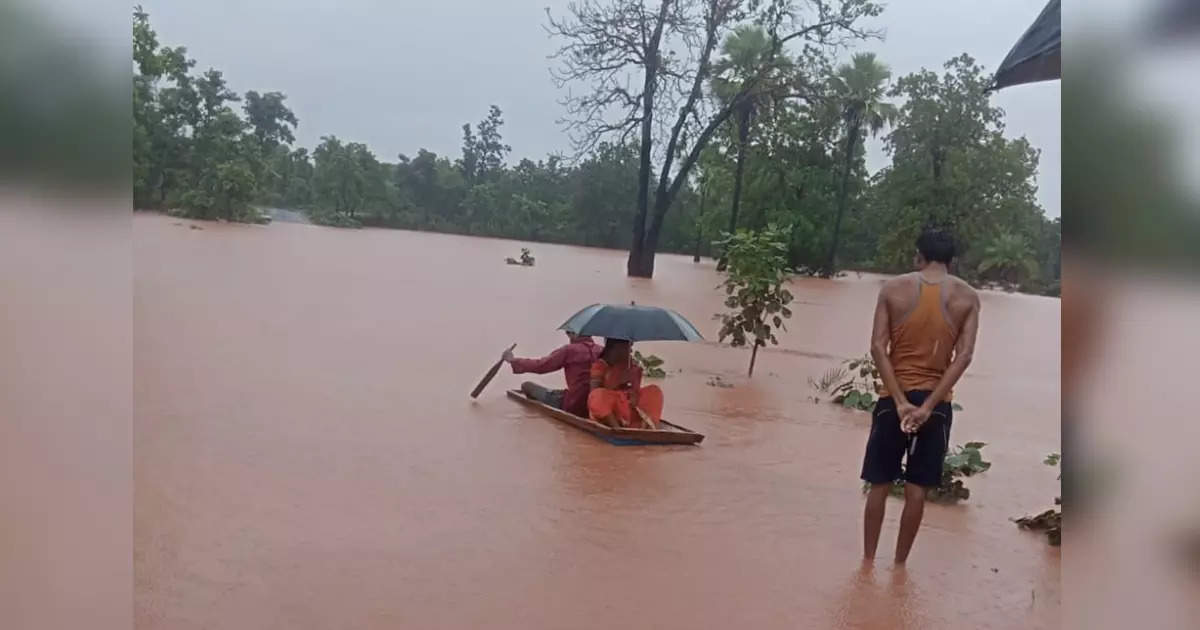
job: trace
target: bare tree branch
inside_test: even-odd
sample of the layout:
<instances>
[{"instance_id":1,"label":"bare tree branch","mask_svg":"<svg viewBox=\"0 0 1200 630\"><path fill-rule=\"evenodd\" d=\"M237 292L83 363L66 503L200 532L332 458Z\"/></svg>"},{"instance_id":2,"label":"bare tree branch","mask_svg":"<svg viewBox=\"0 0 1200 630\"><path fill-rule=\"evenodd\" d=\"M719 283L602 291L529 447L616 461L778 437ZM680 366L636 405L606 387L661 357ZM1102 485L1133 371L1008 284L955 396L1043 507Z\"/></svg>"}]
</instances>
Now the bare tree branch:
<instances>
[{"instance_id":1,"label":"bare tree branch","mask_svg":"<svg viewBox=\"0 0 1200 630\"><path fill-rule=\"evenodd\" d=\"M550 73L557 87L567 88L577 83L588 86L582 94L569 93L562 101L566 113L562 121L577 151L591 151L603 138L615 135L626 143L640 130L638 210L635 219L629 273L647 273L645 260L635 263L644 246L652 261L662 220L706 146L733 112L753 99L780 107L792 98L811 103L821 98L829 51L852 41L877 36L860 25L861 18L877 15L881 8L871 0L655 0L572 0L565 19L557 19L548 12L547 32L563 44L551 57L558 64ZM713 57L725 36L739 25L760 24L769 34L770 49L748 76L722 78L737 88L731 98L721 103L705 97L706 85L713 80ZM778 82L780 56L794 67L788 48L798 42L805 42L799 57L812 67L813 75L797 72L794 81ZM656 176L653 215L649 216L649 177ZM641 87L630 89L635 80Z\"/></svg>"}]
</instances>

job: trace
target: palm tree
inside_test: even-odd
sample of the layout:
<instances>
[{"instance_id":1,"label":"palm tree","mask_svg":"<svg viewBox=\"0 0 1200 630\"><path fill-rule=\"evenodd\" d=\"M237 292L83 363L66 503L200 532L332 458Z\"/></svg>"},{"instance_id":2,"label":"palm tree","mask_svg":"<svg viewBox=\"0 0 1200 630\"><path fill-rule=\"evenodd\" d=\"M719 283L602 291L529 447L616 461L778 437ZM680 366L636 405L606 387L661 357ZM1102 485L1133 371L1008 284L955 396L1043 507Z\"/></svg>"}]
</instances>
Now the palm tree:
<instances>
[{"instance_id":1,"label":"palm tree","mask_svg":"<svg viewBox=\"0 0 1200 630\"><path fill-rule=\"evenodd\" d=\"M736 231L744 174L745 160L754 122L761 110L769 105L785 83L793 62L785 55L772 55L772 44L766 31L757 25L744 25L738 27L722 44L723 57L713 65L712 92L721 103L728 104L742 93L748 81L754 81L749 90L736 103L732 117L737 135L737 155L729 227L730 234Z\"/></svg>"},{"instance_id":2,"label":"palm tree","mask_svg":"<svg viewBox=\"0 0 1200 630\"><path fill-rule=\"evenodd\" d=\"M1008 232L1001 232L994 237L983 250L983 257L977 269L981 275L989 272L1011 286L1019 284L1021 280L1036 276L1039 270L1028 240L1021 235Z\"/></svg>"},{"instance_id":3,"label":"palm tree","mask_svg":"<svg viewBox=\"0 0 1200 630\"><path fill-rule=\"evenodd\" d=\"M831 246L825 272L831 276L836 270L836 258L841 226L847 201L848 184L856 150L864 131L874 136L895 119L897 112L896 106L884 101L887 85L891 77L891 72L887 65L877 60L875 53L857 53L852 58L851 62L840 66L832 80L834 92L841 104L846 141L844 166L838 199L837 212Z\"/></svg>"}]
</instances>

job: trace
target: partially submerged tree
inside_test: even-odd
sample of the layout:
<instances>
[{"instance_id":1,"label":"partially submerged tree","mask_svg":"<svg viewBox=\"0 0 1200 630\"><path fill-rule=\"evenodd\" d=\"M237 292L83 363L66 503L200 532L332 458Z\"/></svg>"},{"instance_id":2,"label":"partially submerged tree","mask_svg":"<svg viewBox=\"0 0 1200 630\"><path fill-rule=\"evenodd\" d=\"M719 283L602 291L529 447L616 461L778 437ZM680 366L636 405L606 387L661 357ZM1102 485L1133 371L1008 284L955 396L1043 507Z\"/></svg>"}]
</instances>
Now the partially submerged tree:
<instances>
[{"instance_id":1,"label":"partially submerged tree","mask_svg":"<svg viewBox=\"0 0 1200 630\"><path fill-rule=\"evenodd\" d=\"M785 287L788 279L786 232L772 227L759 232L740 231L723 239L719 244L727 261L727 276L720 286L726 293L725 305L731 311L715 316L723 323L718 338L722 342L730 338L730 345L736 347L753 346L748 375L752 377L759 347L779 343L774 330L786 329L783 322L792 315L788 306L794 297Z\"/></svg>"},{"instance_id":2,"label":"partially submerged tree","mask_svg":"<svg viewBox=\"0 0 1200 630\"><path fill-rule=\"evenodd\" d=\"M314 166L313 181L315 198L321 207L310 215L314 222L345 227L361 225L360 213L380 203L383 192L382 166L372 152L363 144L354 142L344 143L335 136L324 136L321 143L313 152Z\"/></svg>"},{"instance_id":3,"label":"partially submerged tree","mask_svg":"<svg viewBox=\"0 0 1200 630\"><path fill-rule=\"evenodd\" d=\"M687 180L690 171L718 128L758 90L790 43L804 43L808 51L823 51L872 34L858 26L859 19L880 14L881 6L869 0L659 0L656 7L636 0L577 0L569 4L567 19L557 19L548 14L550 34L565 42L555 55L561 64L553 73L560 87L580 82L588 86L583 93L566 96L567 122L577 149L584 153L606 136L617 135L623 140L639 135L639 172L637 205L627 270L630 276L653 277L654 261L664 217ZM713 55L719 43L738 25L760 23L766 32L769 44L758 68L748 74L723 104L713 105L702 95L713 74ZM651 196L651 180L657 173L657 180Z\"/></svg>"},{"instance_id":4,"label":"partially submerged tree","mask_svg":"<svg viewBox=\"0 0 1200 630\"><path fill-rule=\"evenodd\" d=\"M842 108L844 131L844 160L838 197L837 211L825 273L831 275L836 273L836 259L841 228L847 203L848 186L857 148L862 143L864 131L874 136L897 117L897 107L884 101L891 73L886 65L877 60L874 53L860 53L853 56L851 63L840 66L833 80L835 94Z\"/></svg>"},{"instance_id":5,"label":"partially submerged tree","mask_svg":"<svg viewBox=\"0 0 1200 630\"><path fill-rule=\"evenodd\" d=\"M999 280L1009 287L1016 287L1023 281L1037 275L1039 267L1028 241L1021 235L1005 231L998 234L984 247L977 271L985 278Z\"/></svg>"},{"instance_id":6,"label":"partially submerged tree","mask_svg":"<svg viewBox=\"0 0 1200 630\"><path fill-rule=\"evenodd\" d=\"M726 39L722 47L723 56L715 64L711 81L714 96L723 104L738 96L746 82L757 74L762 76L735 106L730 118L735 131L736 162L728 231L733 235L737 228L747 154L755 121L762 110L770 106L773 101L786 97L790 92L792 61L785 55L772 55L772 44L766 31L759 25L740 25Z\"/></svg>"}]
</instances>

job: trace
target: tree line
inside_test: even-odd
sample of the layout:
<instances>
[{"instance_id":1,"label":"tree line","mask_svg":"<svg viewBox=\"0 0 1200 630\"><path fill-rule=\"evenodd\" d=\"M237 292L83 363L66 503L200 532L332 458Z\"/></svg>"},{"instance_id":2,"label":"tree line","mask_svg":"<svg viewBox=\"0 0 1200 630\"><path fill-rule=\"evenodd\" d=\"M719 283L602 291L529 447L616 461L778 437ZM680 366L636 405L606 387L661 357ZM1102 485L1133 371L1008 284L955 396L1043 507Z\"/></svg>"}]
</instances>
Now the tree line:
<instances>
[{"instance_id":1,"label":"tree line","mask_svg":"<svg viewBox=\"0 0 1200 630\"><path fill-rule=\"evenodd\" d=\"M887 66L867 52L853 55L844 65L832 61L850 42L873 36L854 24L881 11L874 3L855 0L815 3L816 14L800 17L792 3L727 0L662 0L656 8L624 0L591 0L570 5L567 17L547 16L550 33L561 43L553 75L561 85L582 84L564 102L574 155L512 161L503 137L503 111L493 104L479 122L461 126L461 154L449 157L425 150L383 161L366 146L327 134L313 150L294 145L298 119L280 92L234 94L216 69L198 73L185 48L160 45L143 9L134 10L134 198L136 207L170 210L198 218L262 222L265 207L302 208L315 223L347 227L374 226L628 249L630 275L651 276L656 251L720 257L713 244L727 233L773 229L786 237L788 263L801 272L831 274L842 268L899 272L909 267L916 233L930 225L950 228L964 246L958 272L972 280L1001 282L1033 292L1057 292L1061 225L1046 218L1034 195L1038 153L1026 140L1003 137L1003 112L989 102L985 70L965 54L948 61L941 72L926 70L893 80ZM892 163L870 175L863 158L865 138L880 133Z\"/></svg>"}]
</instances>

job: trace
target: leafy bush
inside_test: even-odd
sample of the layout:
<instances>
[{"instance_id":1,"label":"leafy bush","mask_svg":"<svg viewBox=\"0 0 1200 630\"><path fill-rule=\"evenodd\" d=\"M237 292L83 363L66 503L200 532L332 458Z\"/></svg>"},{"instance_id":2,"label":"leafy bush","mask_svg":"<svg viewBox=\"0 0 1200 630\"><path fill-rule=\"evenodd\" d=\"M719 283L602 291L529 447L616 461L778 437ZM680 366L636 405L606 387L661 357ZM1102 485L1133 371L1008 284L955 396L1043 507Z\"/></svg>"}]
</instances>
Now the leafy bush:
<instances>
[{"instance_id":1,"label":"leafy bush","mask_svg":"<svg viewBox=\"0 0 1200 630\"><path fill-rule=\"evenodd\" d=\"M882 391L883 387L881 378L873 360L868 355L858 359L844 361L847 376L831 390L833 402L848 408L870 411L877 401L875 392Z\"/></svg>"},{"instance_id":2,"label":"leafy bush","mask_svg":"<svg viewBox=\"0 0 1200 630\"><path fill-rule=\"evenodd\" d=\"M515 259L511 257L507 257L505 260L508 265L533 266L535 263L535 259L528 248L521 248L520 259Z\"/></svg>"},{"instance_id":3,"label":"leafy bush","mask_svg":"<svg viewBox=\"0 0 1200 630\"><path fill-rule=\"evenodd\" d=\"M1056 507L1045 511L1035 516L1028 516L1017 519L1013 521L1022 529L1038 531L1044 531L1051 546L1059 546L1061 542L1061 532L1062 516L1061 509ZM1056 504L1061 503L1056 498Z\"/></svg>"},{"instance_id":4,"label":"leafy bush","mask_svg":"<svg viewBox=\"0 0 1200 630\"><path fill-rule=\"evenodd\" d=\"M883 387L878 371L872 358L868 355L861 358L842 361L842 367L831 368L825 372L819 380L809 379L809 385L821 394L829 396L834 403L849 408L871 411L877 401L876 392L881 391Z\"/></svg>"},{"instance_id":5,"label":"leafy bush","mask_svg":"<svg viewBox=\"0 0 1200 630\"><path fill-rule=\"evenodd\" d=\"M989 470L992 463L983 460L981 450L987 444L982 442L969 442L964 445L955 447L948 452L943 462L942 478L938 487L930 489L927 494L928 500L939 503L950 504L969 499L970 492L961 479ZM904 495L904 481L896 480L890 490L891 495L899 497ZM864 493L870 488L870 484L864 483L863 489Z\"/></svg>"},{"instance_id":6,"label":"leafy bush","mask_svg":"<svg viewBox=\"0 0 1200 630\"><path fill-rule=\"evenodd\" d=\"M832 368L826 371L819 380L809 379L809 385L819 393L830 397L832 402L848 408L871 411L877 402L876 394L884 389L880 374L873 359L869 354L860 358L843 361L843 367ZM956 412L963 409L961 405L953 402L952 407Z\"/></svg>"},{"instance_id":7,"label":"leafy bush","mask_svg":"<svg viewBox=\"0 0 1200 630\"><path fill-rule=\"evenodd\" d=\"M732 347L753 346L748 374L752 377L758 349L769 343L778 345L775 329L786 330L783 321L791 317L792 312L787 306L794 298L784 285L788 282L787 235L774 226L758 232L740 230L715 244L722 251L727 264L727 276L718 288L723 288L726 296L724 304L731 311L714 316L723 323L718 337L722 343L728 338Z\"/></svg>"},{"instance_id":8,"label":"leafy bush","mask_svg":"<svg viewBox=\"0 0 1200 630\"><path fill-rule=\"evenodd\" d=\"M658 379L666 377L666 373L663 367L664 360L655 355L644 355L638 351L634 351L634 362L643 369L643 375L647 378Z\"/></svg>"},{"instance_id":9,"label":"leafy bush","mask_svg":"<svg viewBox=\"0 0 1200 630\"><path fill-rule=\"evenodd\" d=\"M1045 511L1035 516L1027 516L1013 520L1021 529L1045 531L1049 544L1056 546L1061 545L1061 526L1062 518L1061 507L1056 507ZM1048 454L1043 463L1048 466L1059 466L1062 454L1055 452ZM1056 497L1054 501L1056 506L1061 506L1061 497ZM1061 481L1061 473L1058 477Z\"/></svg>"}]
</instances>

